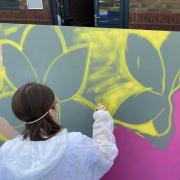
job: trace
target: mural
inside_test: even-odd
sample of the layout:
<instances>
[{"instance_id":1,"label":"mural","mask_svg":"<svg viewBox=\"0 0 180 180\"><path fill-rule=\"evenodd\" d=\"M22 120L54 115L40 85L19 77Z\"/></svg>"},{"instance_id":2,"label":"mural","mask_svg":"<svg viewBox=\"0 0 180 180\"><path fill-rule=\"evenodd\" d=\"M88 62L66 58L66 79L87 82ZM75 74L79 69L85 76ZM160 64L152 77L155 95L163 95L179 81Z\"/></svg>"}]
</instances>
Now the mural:
<instances>
[{"instance_id":1,"label":"mural","mask_svg":"<svg viewBox=\"0 0 180 180\"><path fill-rule=\"evenodd\" d=\"M180 116L178 112L180 89L180 33L176 32L158 31L130 30L89 28L46 26L2 24L0 27L0 52L1 56L0 61L0 115L7 119L10 124L20 132L23 128L23 123L17 120L13 115L10 104L12 96L18 87L27 82L34 81L43 83L49 85L55 92L59 99L60 119L62 126L66 127L71 131L80 131L91 137L93 120L92 113L97 102L104 104L113 116L116 127L115 133L119 149L119 155L112 169L103 179L142 179L149 180L160 179L175 180L180 178L180 174L178 171L180 167L180 161L178 154L180 147L180 142L177 141L180 131L178 128L178 120ZM0 135L1 142L5 141L7 137L4 133Z\"/></svg>"}]
</instances>

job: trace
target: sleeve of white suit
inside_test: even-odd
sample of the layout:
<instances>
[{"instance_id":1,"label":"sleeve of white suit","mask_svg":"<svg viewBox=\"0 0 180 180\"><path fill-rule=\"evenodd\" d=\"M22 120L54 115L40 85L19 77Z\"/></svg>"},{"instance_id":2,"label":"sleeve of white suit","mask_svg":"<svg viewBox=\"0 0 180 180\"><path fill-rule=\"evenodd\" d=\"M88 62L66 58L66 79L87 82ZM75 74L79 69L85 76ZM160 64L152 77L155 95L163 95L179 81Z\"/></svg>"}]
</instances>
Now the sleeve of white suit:
<instances>
[{"instance_id":1,"label":"sleeve of white suit","mask_svg":"<svg viewBox=\"0 0 180 180\"><path fill-rule=\"evenodd\" d=\"M99 176L101 176L110 169L113 164L115 159L118 154L118 150L116 144L115 138L113 133L114 129L114 126L113 119L109 113L109 112L104 110L101 110L94 112L93 117L95 121L94 120L93 129L93 138L95 141L98 147L100 156L99 161L96 165L95 171L96 171L96 169L99 174Z\"/></svg>"}]
</instances>

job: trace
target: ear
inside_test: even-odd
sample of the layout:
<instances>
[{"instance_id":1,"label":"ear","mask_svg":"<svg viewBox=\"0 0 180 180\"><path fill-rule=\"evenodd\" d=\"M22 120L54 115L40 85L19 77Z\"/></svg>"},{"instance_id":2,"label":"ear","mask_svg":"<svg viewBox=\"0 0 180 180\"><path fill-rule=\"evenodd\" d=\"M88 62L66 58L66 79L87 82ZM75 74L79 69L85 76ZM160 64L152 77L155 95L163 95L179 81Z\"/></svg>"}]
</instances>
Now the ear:
<instances>
[{"instance_id":1,"label":"ear","mask_svg":"<svg viewBox=\"0 0 180 180\"><path fill-rule=\"evenodd\" d=\"M53 109L51 109L50 108L49 113L51 117L55 117L56 113L57 112Z\"/></svg>"}]
</instances>

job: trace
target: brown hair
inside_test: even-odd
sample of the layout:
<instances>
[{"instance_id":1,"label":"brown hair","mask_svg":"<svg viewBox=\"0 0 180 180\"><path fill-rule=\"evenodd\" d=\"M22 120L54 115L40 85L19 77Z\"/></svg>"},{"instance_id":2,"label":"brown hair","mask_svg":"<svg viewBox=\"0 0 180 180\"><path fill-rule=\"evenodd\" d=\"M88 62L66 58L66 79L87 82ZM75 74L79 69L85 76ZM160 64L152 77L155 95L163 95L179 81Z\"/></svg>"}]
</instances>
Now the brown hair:
<instances>
[{"instance_id":1,"label":"brown hair","mask_svg":"<svg viewBox=\"0 0 180 180\"><path fill-rule=\"evenodd\" d=\"M14 111L15 116L26 123L31 122L41 117L51 109L55 108L56 98L52 90L48 87L44 85L37 83L32 82L34 83L29 83L24 85L17 90L14 95L11 102L13 113ZM46 115L40 120L36 122L29 124L25 124L25 129L22 134L23 134L24 139L28 137L33 141L42 141L50 138L56 134L61 130L61 126L55 122L48 112L48 114Z\"/></svg>"}]
</instances>

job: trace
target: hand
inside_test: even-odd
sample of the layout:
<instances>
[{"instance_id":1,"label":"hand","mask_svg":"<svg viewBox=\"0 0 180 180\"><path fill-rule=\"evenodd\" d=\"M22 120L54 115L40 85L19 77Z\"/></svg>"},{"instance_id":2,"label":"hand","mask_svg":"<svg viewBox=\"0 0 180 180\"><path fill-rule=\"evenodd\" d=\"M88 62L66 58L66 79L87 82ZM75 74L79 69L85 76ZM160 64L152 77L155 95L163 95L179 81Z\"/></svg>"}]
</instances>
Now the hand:
<instances>
[{"instance_id":1,"label":"hand","mask_svg":"<svg viewBox=\"0 0 180 180\"><path fill-rule=\"evenodd\" d=\"M105 106L101 105L103 104L98 103L96 107L96 111L101 110L106 110Z\"/></svg>"}]
</instances>

